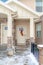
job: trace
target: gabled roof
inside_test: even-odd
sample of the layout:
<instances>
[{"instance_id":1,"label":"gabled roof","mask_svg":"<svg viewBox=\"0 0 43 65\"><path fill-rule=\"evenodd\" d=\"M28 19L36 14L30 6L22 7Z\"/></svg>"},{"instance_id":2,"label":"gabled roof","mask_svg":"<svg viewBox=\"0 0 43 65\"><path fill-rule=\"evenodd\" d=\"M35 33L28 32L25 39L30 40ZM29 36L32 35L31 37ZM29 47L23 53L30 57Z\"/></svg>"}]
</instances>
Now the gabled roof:
<instances>
[{"instance_id":1,"label":"gabled roof","mask_svg":"<svg viewBox=\"0 0 43 65\"><path fill-rule=\"evenodd\" d=\"M0 1L0 5L1 5L10 10L13 12L15 12L15 10L14 10L4 3Z\"/></svg>"},{"instance_id":2,"label":"gabled roof","mask_svg":"<svg viewBox=\"0 0 43 65\"><path fill-rule=\"evenodd\" d=\"M24 8L34 14L38 16L39 16L39 14L25 5L22 3L18 1L14 0L9 0L4 4L8 4L12 2L13 2Z\"/></svg>"}]
</instances>

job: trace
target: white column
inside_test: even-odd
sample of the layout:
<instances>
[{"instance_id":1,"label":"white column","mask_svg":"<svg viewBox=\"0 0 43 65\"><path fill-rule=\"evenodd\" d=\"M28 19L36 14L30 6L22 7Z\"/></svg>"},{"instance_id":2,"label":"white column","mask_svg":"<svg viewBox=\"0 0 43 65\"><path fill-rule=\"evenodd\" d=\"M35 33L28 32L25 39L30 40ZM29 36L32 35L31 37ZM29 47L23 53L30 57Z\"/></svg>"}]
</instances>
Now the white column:
<instances>
[{"instance_id":1,"label":"white column","mask_svg":"<svg viewBox=\"0 0 43 65\"><path fill-rule=\"evenodd\" d=\"M13 20L11 15L8 15L8 20L7 24L8 28L8 36L7 34L8 38L7 37L8 40L7 41L8 45L7 43L8 47L7 46L8 51L7 54L11 56L13 55L15 51L14 48L13 43L12 32L12 22Z\"/></svg>"},{"instance_id":2,"label":"white column","mask_svg":"<svg viewBox=\"0 0 43 65\"><path fill-rule=\"evenodd\" d=\"M13 20L11 15L8 15L8 20L7 24L8 28L8 37L12 37L12 20Z\"/></svg>"},{"instance_id":3,"label":"white column","mask_svg":"<svg viewBox=\"0 0 43 65\"><path fill-rule=\"evenodd\" d=\"M34 22L33 18L30 18L30 52L31 50L31 43L34 43Z\"/></svg>"},{"instance_id":4,"label":"white column","mask_svg":"<svg viewBox=\"0 0 43 65\"><path fill-rule=\"evenodd\" d=\"M34 22L33 18L30 18L30 38L34 38Z\"/></svg>"}]
</instances>

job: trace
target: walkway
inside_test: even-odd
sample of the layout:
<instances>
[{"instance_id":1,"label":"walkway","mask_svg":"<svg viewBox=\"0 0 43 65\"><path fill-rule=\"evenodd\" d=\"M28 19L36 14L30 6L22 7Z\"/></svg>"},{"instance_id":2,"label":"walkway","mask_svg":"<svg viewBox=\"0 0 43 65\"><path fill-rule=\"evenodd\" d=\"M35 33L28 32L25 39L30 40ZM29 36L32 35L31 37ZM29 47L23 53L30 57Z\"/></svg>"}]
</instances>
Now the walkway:
<instances>
[{"instance_id":1,"label":"walkway","mask_svg":"<svg viewBox=\"0 0 43 65\"><path fill-rule=\"evenodd\" d=\"M2 58L0 58L0 65L39 65L38 61L36 59L32 53L31 54L28 48L27 50L23 52L23 53L19 55L20 54L16 55L16 53L14 56L10 57L6 56Z\"/></svg>"}]
</instances>

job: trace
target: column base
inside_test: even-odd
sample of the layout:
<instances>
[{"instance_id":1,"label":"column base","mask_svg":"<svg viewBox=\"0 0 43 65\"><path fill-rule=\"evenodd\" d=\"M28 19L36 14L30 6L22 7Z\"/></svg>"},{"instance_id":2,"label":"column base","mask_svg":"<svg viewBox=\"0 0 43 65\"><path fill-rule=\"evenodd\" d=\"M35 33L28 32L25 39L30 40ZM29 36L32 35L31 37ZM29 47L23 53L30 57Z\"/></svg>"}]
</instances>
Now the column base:
<instances>
[{"instance_id":1,"label":"column base","mask_svg":"<svg viewBox=\"0 0 43 65\"><path fill-rule=\"evenodd\" d=\"M35 39L32 37L31 36L30 41L31 43L35 43Z\"/></svg>"},{"instance_id":2,"label":"column base","mask_svg":"<svg viewBox=\"0 0 43 65\"><path fill-rule=\"evenodd\" d=\"M8 41L7 50L7 55L10 56L14 55L15 50L13 45L13 41L12 37L8 37Z\"/></svg>"}]
</instances>

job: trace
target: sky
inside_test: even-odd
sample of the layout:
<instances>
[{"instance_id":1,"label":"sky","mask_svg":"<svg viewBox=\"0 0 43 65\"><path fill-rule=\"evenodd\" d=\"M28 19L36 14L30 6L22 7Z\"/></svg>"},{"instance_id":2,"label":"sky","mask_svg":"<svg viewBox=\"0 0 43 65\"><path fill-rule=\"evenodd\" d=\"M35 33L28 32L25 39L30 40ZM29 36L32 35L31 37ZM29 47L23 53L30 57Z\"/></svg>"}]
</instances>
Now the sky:
<instances>
[{"instance_id":1,"label":"sky","mask_svg":"<svg viewBox=\"0 0 43 65\"><path fill-rule=\"evenodd\" d=\"M0 1L6 2L8 0L2 0Z\"/></svg>"}]
</instances>

